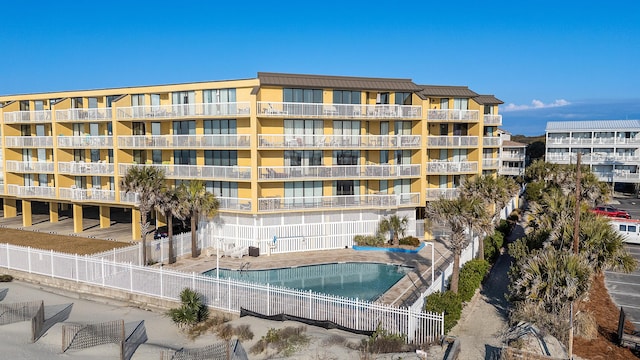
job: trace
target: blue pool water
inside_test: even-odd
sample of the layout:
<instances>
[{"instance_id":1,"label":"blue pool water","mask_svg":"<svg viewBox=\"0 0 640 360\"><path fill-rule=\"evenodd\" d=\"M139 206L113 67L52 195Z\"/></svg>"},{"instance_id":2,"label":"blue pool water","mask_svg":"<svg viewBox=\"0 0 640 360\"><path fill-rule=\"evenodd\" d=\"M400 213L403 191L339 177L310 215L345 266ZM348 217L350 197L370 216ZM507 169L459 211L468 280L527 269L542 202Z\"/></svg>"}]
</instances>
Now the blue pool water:
<instances>
[{"instance_id":1,"label":"blue pool water","mask_svg":"<svg viewBox=\"0 0 640 360\"><path fill-rule=\"evenodd\" d=\"M411 268L401 266L375 263L357 263L336 263L264 270L236 270L220 269L220 278L239 280L290 288L351 298L357 298L361 300L373 301L383 294L406 274ZM209 276L216 277L216 268L203 273Z\"/></svg>"}]
</instances>

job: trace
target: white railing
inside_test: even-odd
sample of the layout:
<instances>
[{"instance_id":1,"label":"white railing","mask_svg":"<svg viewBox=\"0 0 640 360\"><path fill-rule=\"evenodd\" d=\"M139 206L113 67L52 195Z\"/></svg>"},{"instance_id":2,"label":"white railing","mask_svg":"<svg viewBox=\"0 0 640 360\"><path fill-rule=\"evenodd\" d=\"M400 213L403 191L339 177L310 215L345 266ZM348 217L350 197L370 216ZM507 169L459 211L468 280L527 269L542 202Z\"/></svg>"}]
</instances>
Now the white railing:
<instances>
[{"instance_id":1,"label":"white railing","mask_svg":"<svg viewBox=\"0 0 640 360\"><path fill-rule=\"evenodd\" d=\"M145 164L147 165L120 163L118 167L120 175L125 174L129 168L136 166L145 166L158 168L164 170L166 178L191 179L233 179L238 180L243 179L247 180L251 178L251 167L245 166L224 166L202 165L190 165L168 164Z\"/></svg>"},{"instance_id":2,"label":"white railing","mask_svg":"<svg viewBox=\"0 0 640 360\"><path fill-rule=\"evenodd\" d=\"M366 207L369 208L394 208L418 205L420 201L419 197L419 193L406 193L402 194L381 194L359 195L327 196L291 197L292 198L271 197L258 199L258 210L264 212L286 210L315 209L350 208Z\"/></svg>"},{"instance_id":3,"label":"white railing","mask_svg":"<svg viewBox=\"0 0 640 360\"><path fill-rule=\"evenodd\" d=\"M456 174L473 173L477 173L478 169L478 162L474 161L461 161L457 162L451 161L433 161L427 163L427 174Z\"/></svg>"},{"instance_id":4,"label":"white railing","mask_svg":"<svg viewBox=\"0 0 640 360\"><path fill-rule=\"evenodd\" d=\"M485 159L482 159L483 165L483 169L497 169L500 165L500 159L495 158L489 158Z\"/></svg>"},{"instance_id":5,"label":"white railing","mask_svg":"<svg viewBox=\"0 0 640 360\"><path fill-rule=\"evenodd\" d=\"M54 162L25 161L19 161L7 160L5 166L6 171L10 172L31 173L54 173Z\"/></svg>"},{"instance_id":6,"label":"white railing","mask_svg":"<svg viewBox=\"0 0 640 360\"><path fill-rule=\"evenodd\" d=\"M18 111L8 112L4 113L4 123L33 123L50 122L51 120L52 110L38 110L36 111Z\"/></svg>"},{"instance_id":7,"label":"white railing","mask_svg":"<svg viewBox=\"0 0 640 360\"><path fill-rule=\"evenodd\" d=\"M143 135L123 136L118 136L118 146L121 148L216 148L250 148L250 143L251 135L239 134L217 134L215 135L159 135L147 136Z\"/></svg>"},{"instance_id":8,"label":"white railing","mask_svg":"<svg viewBox=\"0 0 640 360\"><path fill-rule=\"evenodd\" d=\"M207 103L187 104L165 105L149 105L126 107L117 107L116 116L117 120L140 119L169 119L210 116L243 116L248 117L250 113L250 102L225 102L223 103Z\"/></svg>"},{"instance_id":9,"label":"white railing","mask_svg":"<svg viewBox=\"0 0 640 360\"><path fill-rule=\"evenodd\" d=\"M484 117L484 124L485 126L489 125L496 126L501 126L502 124L502 115L493 115L485 114Z\"/></svg>"},{"instance_id":10,"label":"white railing","mask_svg":"<svg viewBox=\"0 0 640 360\"><path fill-rule=\"evenodd\" d=\"M237 314L243 308L266 315L285 314L321 321L330 321L342 326L359 330L374 331L380 326L391 334L406 334L408 343L422 344L431 343L444 335L444 314L424 313L422 309L402 308L370 302L272 286L217 278L203 275L140 266L129 263L122 263L106 260L108 254L96 257L73 255L4 244L0 248L0 267L12 270L89 284L101 288L117 290L132 294L139 294L159 299L178 301L180 292L187 287L202 295L205 305L216 309Z\"/></svg>"},{"instance_id":11,"label":"white railing","mask_svg":"<svg viewBox=\"0 0 640 360\"><path fill-rule=\"evenodd\" d=\"M457 198L459 195L459 190L455 188L427 188L426 191L426 200L437 200L441 198L447 199L451 200Z\"/></svg>"},{"instance_id":12,"label":"white railing","mask_svg":"<svg viewBox=\"0 0 640 360\"><path fill-rule=\"evenodd\" d=\"M56 118L56 122L86 121L112 121L112 108L94 108L88 109L81 108L77 108L73 109L56 110L55 113Z\"/></svg>"},{"instance_id":13,"label":"white railing","mask_svg":"<svg viewBox=\"0 0 640 360\"><path fill-rule=\"evenodd\" d=\"M138 193L134 193L122 191L120 191L120 202L125 203L139 204L139 195Z\"/></svg>"},{"instance_id":14,"label":"white railing","mask_svg":"<svg viewBox=\"0 0 640 360\"><path fill-rule=\"evenodd\" d=\"M566 145L572 144L577 145L591 145L595 146L602 145L636 145L640 144L640 136L627 138L623 137L599 137L587 138L561 137L549 136L546 142L547 146Z\"/></svg>"},{"instance_id":15,"label":"white railing","mask_svg":"<svg viewBox=\"0 0 640 360\"><path fill-rule=\"evenodd\" d=\"M115 190L93 189L69 188L59 188L59 197L65 199L80 201L107 201L111 202L115 201Z\"/></svg>"},{"instance_id":16,"label":"white railing","mask_svg":"<svg viewBox=\"0 0 640 360\"><path fill-rule=\"evenodd\" d=\"M427 140L427 146L432 147L477 147L478 143L478 136L429 136Z\"/></svg>"},{"instance_id":17,"label":"white railing","mask_svg":"<svg viewBox=\"0 0 640 360\"><path fill-rule=\"evenodd\" d=\"M520 154L512 153L502 152L500 156L500 159L504 161L525 161L525 154Z\"/></svg>"},{"instance_id":18,"label":"white railing","mask_svg":"<svg viewBox=\"0 0 640 360\"><path fill-rule=\"evenodd\" d=\"M258 167L259 175L259 179L272 180L292 179L305 178L373 178L389 178L416 177L420 177L421 166L418 164L403 164L399 165L385 164L369 164L367 165L344 165L322 166L262 166Z\"/></svg>"},{"instance_id":19,"label":"white railing","mask_svg":"<svg viewBox=\"0 0 640 360\"><path fill-rule=\"evenodd\" d=\"M502 175L519 176L524 175L524 167L504 167L504 166L499 169L499 174Z\"/></svg>"},{"instance_id":20,"label":"white railing","mask_svg":"<svg viewBox=\"0 0 640 360\"><path fill-rule=\"evenodd\" d=\"M605 163L628 162L634 163L636 162L640 162L640 156L634 155L603 153L591 153L581 155L581 161L584 163ZM570 162L577 163L577 155L574 153L564 153L560 154L554 153L548 153L545 160L552 162Z\"/></svg>"},{"instance_id":21,"label":"white railing","mask_svg":"<svg viewBox=\"0 0 640 360\"><path fill-rule=\"evenodd\" d=\"M53 147L53 137L49 136L5 136L5 145L8 147Z\"/></svg>"},{"instance_id":22,"label":"white railing","mask_svg":"<svg viewBox=\"0 0 640 360\"><path fill-rule=\"evenodd\" d=\"M114 164L100 161L101 162L79 162L73 161L71 162L58 162L58 172L62 174L98 175L107 176L113 176L115 168Z\"/></svg>"},{"instance_id":23,"label":"white railing","mask_svg":"<svg viewBox=\"0 0 640 360\"><path fill-rule=\"evenodd\" d=\"M113 136L108 135L106 136L88 136L59 136L56 138L58 147L63 148L101 147L113 147Z\"/></svg>"},{"instance_id":24,"label":"white railing","mask_svg":"<svg viewBox=\"0 0 640 360\"><path fill-rule=\"evenodd\" d=\"M296 148L305 147L352 148L421 148L421 135L317 135L287 134L277 134L275 135L259 135L259 148Z\"/></svg>"},{"instance_id":25,"label":"white railing","mask_svg":"<svg viewBox=\"0 0 640 360\"><path fill-rule=\"evenodd\" d=\"M219 202L219 210L232 210L251 211L251 199L247 198L243 198L227 197L216 196Z\"/></svg>"},{"instance_id":26,"label":"white railing","mask_svg":"<svg viewBox=\"0 0 640 360\"><path fill-rule=\"evenodd\" d=\"M427 119L430 120L444 121L463 122L478 122L479 116L479 112L476 110L469 110L447 109L432 109L427 111Z\"/></svg>"},{"instance_id":27,"label":"white railing","mask_svg":"<svg viewBox=\"0 0 640 360\"><path fill-rule=\"evenodd\" d=\"M502 138L498 137L483 137L483 146L486 147L498 147L502 144L501 143Z\"/></svg>"},{"instance_id":28,"label":"white railing","mask_svg":"<svg viewBox=\"0 0 640 360\"><path fill-rule=\"evenodd\" d=\"M56 197L56 187L34 186L22 186L11 184L7 185L8 194L11 195L25 197L39 197L52 198Z\"/></svg>"},{"instance_id":29,"label":"white railing","mask_svg":"<svg viewBox=\"0 0 640 360\"><path fill-rule=\"evenodd\" d=\"M257 103L259 116L287 117L294 117L347 118L403 118L420 119L422 116L422 106L400 105L387 105L339 104L307 103L281 102L270 102L258 101Z\"/></svg>"}]
</instances>

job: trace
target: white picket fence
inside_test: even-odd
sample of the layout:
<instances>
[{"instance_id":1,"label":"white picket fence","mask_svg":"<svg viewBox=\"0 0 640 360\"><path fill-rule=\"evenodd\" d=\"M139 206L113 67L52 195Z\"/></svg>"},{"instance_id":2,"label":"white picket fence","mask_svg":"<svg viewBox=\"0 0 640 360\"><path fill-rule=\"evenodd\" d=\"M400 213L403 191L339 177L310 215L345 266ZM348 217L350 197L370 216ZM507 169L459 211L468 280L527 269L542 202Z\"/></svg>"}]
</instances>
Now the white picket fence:
<instances>
[{"instance_id":1,"label":"white picket fence","mask_svg":"<svg viewBox=\"0 0 640 360\"><path fill-rule=\"evenodd\" d=\"M409 343L419 344L432 342L443 336L444 324L444 314L427 313L411 308L400 308L376 303L252 283L216 278L195 273L191 274L112 261L106 259L107 255L99 257L72 255L5 244L0 246L0 267L36 274L90 284L163 299L179 300L179 295L183 288L190 288L203 295L204 300L208 306L228 312L239 313L241 308L267 315L285 314L321 321L331 321L341 326L361 330L375 331L378 326L394 334L405 334Z\"/></svg>"}]
</instances>

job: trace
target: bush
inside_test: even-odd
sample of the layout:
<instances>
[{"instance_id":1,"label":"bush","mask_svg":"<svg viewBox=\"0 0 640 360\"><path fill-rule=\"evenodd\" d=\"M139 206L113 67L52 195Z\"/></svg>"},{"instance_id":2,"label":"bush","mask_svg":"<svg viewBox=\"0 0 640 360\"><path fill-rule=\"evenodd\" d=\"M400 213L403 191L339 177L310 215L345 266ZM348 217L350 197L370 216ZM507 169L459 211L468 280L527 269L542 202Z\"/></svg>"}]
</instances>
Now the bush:
<instances>
[{"instance_id":1,"label":"bush","mask_svg":"<svg viewBox=\"0 0 640 360\"><path fill-rule=\"evenodd\" d=\"M11 275L3 274L1 275L0 276L0 282L11 282L13 281L13 277Z\"/></svg>"},{"instance_id":2,"label":"bush","mask_svg":"<svg viewBox=\"0 0 640 360\"><path fill-rule=\"evenodd\" d=\"M250 353L255 354L259 354L264 352L270 348L274 348L278 354L282 353L286 357L290 356L307 345L309 343L310 337L305 334L307 327L301 326L299 327L288 327L281 329L272 328L268 330L266 335L261 338L255 345L250 348Z\"/></svg>"},{"instance_id":3,"label":"bush","mask_svg":"<svg viewBox=\"0 0 640 360\"><path fill-rule=\"evenodd\" d=\"M179 308L175 308L168 310L167 314L178 327L183 328L190 328L199 323L206 320L209 314L207 306L202 302L201 295L194 291L188 288L184 288L180 294L180 298L182 304Z\"/></svg>"},{"instance_id":4,"label":"bush","mask_svg":"<svg viewBox=\"0 0 640 360\"><path fill-rule=\"evenodd\" d=\"M399 244L401 245L405 245L417 247L420 245L420 240L417 238L412 236L408 236L399 240Z\"/></svg>"},{"instance_id":5,"label":"bush","mask_svg":"<svg viewBox=\"0 0 640 360\"><path fill-rule=\"evenodd\" d=\"M507 220L501 219L497 227L496 226L496 231L500 232L505 238L509 235L510 235L513 228L511 223Z\"/></svg>"},{"instance_id":6,"label":"bush","mask_svg":"<svg viewBox=\"0 0 640 360\"><path fill-rule=\"evenodd\" d=\"M383 329L378 324L378 326L372 335L368 338L362 340L361 346L361 350L370 353L380 354L383 353L389 353L406 352L406 335L402 334L390 334L387 330Z\"/></svg>"},{"instance_id":7,"label":"bush","mask_svg":"<svg viewBox=\"0 0 640 360\"><path fill-rule=\"evenodd\" d=\"M354 236L354 242L359 246L374 246L378 247L383 245L385 241L383 237L374 235L358 235Z\"/></svg>"},{"instance_id":8,"label":"bush","mask_svg":"<svg viewBox=\"0 0 640 360\"><path fill-rule=\"evenodd\" d=\"M450 291L443 292L445 293L437 292L430 295L425 299L425 311L429 312L444 313L444 332L447 333L455 326L461 315L462 307L462 301L458 295Z\"/></svg>"},{"instance_id":9,"label":"bush","mask_svg":"<svg viewBox=\"0 0 640 360\"><path fill-rule=\"evenodd\" d=\"M461 301L464 302L470 301L476 291L480 286L489 268L489 263L485 260L474 259L464 264L460 270L458 293Z\"/></svg>"},{"instance_id":10,"label":"bush","mask_svg":"<svg viewBox=\"0 0 640 360\"><path fill-rule=\"evenodd\" d=\"M496 231L490 236L488 236L483 239L484 245L484 258L490 262L494 264L500 253L500 250L504 244L504 235L500 232Z\"/></svg>"}]
</instances>

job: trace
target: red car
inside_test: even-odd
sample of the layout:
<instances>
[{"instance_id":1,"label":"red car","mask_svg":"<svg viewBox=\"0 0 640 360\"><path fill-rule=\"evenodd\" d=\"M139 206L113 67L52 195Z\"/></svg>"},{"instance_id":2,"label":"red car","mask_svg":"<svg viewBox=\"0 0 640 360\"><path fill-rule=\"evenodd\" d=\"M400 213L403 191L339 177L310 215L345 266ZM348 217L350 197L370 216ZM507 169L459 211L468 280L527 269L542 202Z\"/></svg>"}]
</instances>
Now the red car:
<instances>
[{"instance_id":1,"label":"red car","mask_svg":"<svg viewBox=\"0 0 640 360\"><path fill-rule=\"evenodd\" d=\"M621 210L611 206L599 206L592 209L590 210L596 214L610 217L625 218L629 219L631 217L629 213L623 210Z\"/></svg>"}]
</instances>

